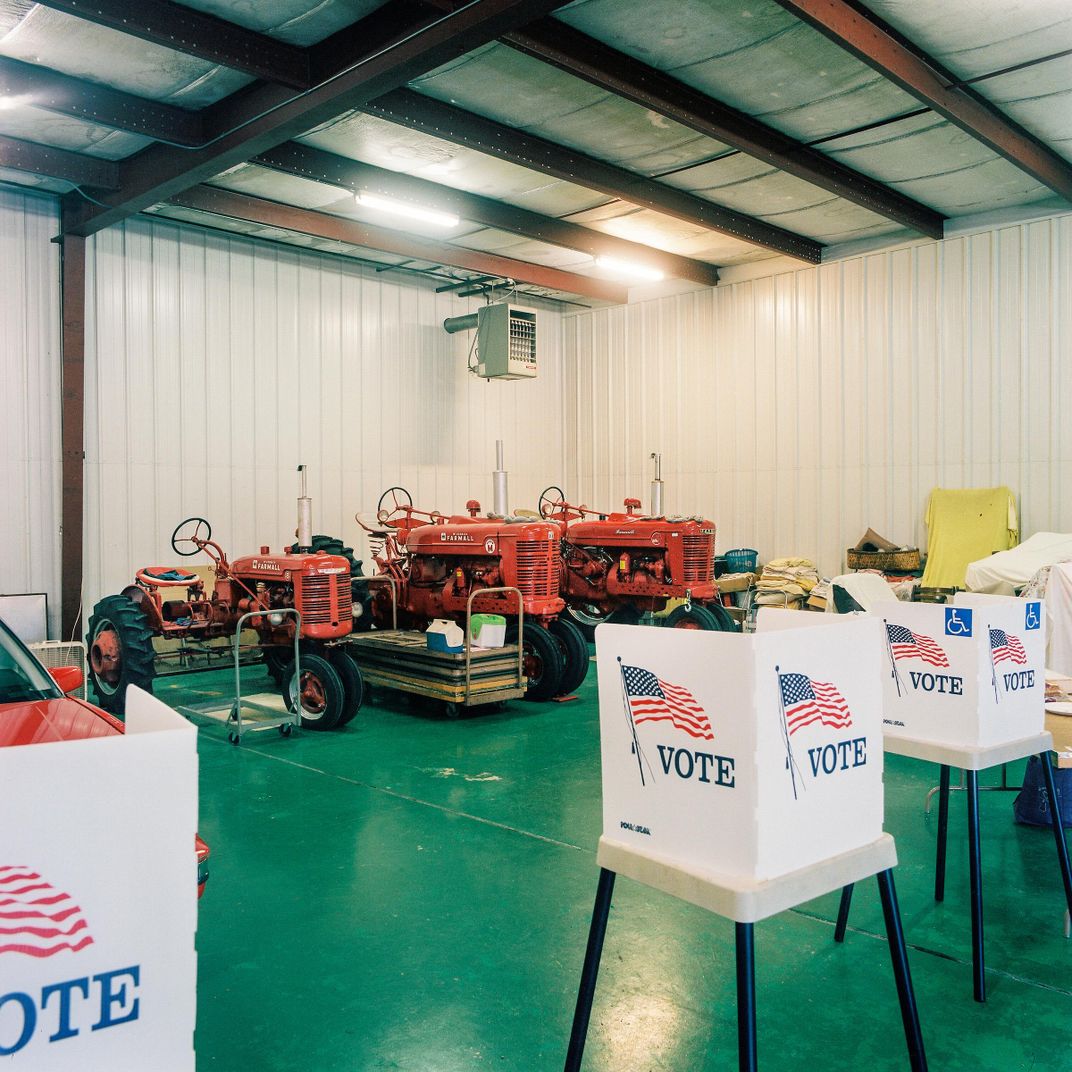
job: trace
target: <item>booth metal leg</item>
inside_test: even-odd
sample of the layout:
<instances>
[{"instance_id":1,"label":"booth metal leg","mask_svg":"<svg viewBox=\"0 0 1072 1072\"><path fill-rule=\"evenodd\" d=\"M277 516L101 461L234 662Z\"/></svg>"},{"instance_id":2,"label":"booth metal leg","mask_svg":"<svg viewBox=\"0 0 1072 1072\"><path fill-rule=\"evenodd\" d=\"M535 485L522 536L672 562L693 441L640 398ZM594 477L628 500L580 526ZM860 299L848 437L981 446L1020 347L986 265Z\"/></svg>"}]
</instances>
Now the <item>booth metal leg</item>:
<instances>
[{"instance_id":1,"label":"booth metal leg","mask_svg":"<svg viewBox=\"0 0 1072 1072\"><path fill-rule=\"evenodd\" d=\"M937 839L937 849L934 898L939 902L944 901L948 824L948 817L950 793L950 769L948 765L941 765L940 770L939 801L939 813Z\"/></svg>"},{"instance_id":2,"label":"booth metal leg","mask_svg":"<svg viewBox=\"0 0 1072 1072\"><path fill-rule=\"evenodd\" d=\"M579 1072L587 1034L615 880L615 873L601 868L597 889L569 1044L563 1072Z\"/></svg>"},{"instance_id":3,"label":"booth metal leg","mask_svg":"<svg viewBox=\"0 0 1072 1072\"><path fill-rule=\"evenodd\" d=\"M972 951L975 1000L981 1003L986 1001L983 920L983 908L980 841L978 772L969 770L967 776L968 818L968 835L972 937Z\"/></svg>"},{"instance_id":4,"label":"booth metal leg","mask_svg":"<svg viewBox=\"0 0 1072 1072\"><path fill-rule=\"evenodd\" d=\"M884 870L877 875L893 969L912 1072L927 1072L927 1065L916 1003L910 973L892 870Z\"/></svg>"},{"instance_id":5,"label":"booth metal leg","mask_svg":"<svg viewBox=\"0 0 1072 1072\"><path fill-rule=\"evenodd\" d=\"M842 889L834 935L834 940L839 943L844 941L854 886L850 883Z\"/></svg>"},{"instance_id":6,"label":"booth metal leg","mask_svg":"<svg viewBox=\"0 0 1072 1072\"><path fill-rule=\"evenodd\" d=\"M1051 819L1068 909L1072 914L1072 870L1070 866L1068 848L1063 829L1050 756L1048 752L1039 755L1048 796L1051 814Z\"/></svg>"},{"instance_id":7,"label":"booth metal leg","mask_svg":"<svg viewBox=\"0 0 1072 1072\"><path fill-rule=\"evenodd\" d=\"M757 1072L757 1040L754 949L754 923L738 923L736 925L736 966L739 1066L740 1072Z\"/></svg>"}]
</instances>

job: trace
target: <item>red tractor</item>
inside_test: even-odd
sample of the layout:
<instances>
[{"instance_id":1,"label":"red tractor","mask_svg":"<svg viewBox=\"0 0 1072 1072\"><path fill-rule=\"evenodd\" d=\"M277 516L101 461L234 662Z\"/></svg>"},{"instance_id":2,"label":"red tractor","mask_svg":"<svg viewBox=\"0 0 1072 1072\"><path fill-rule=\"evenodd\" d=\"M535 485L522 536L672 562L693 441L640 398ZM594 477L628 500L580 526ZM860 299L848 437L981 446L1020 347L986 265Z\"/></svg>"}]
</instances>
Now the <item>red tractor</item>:
<instances>
[{"instance_id":1,"label":"red tractor","mask_svg":"<svg viewBox=\"0 0 1072 1072\"><path fill-rule=\"evenodd\" d=\"M357 514L357 521L369 532L372 552L381 574L393 578L397 587L398 622L401 628L424 629L435 618L453 619L464 626L469 595L484 588L515 587L523 594L525 669L529 680L526 699L543 700L574 691L588 674L589 652L583 635L571 621L560 616L565 606L559 592L559 527L531 517L479 518L480 503L467 502L468 516L449 516L415 509L406 489L392 486L379 499L375 522ZM507 642L517 642L517 596L500 592L474 598L472 612L497 613L507 617ZM379 628L391 628L393 596L386 586L377 586L372 598L372 619Z\"/></svg>"},{"instance_id":2,"label":"red tractor","mask_svg":"<svg viewBox=\"0 0 1072 1072\"><path fill-rule=\"evenodd\" d=\"M213 562L216 581L211 597L206 594L204 581L195 574L174 567L147 567L137 572L133 585L98 601L88 622L89 676L101 706L112 713L123 713L127 686L133 683L151 692L156 660L153 637L181 640L190 646L217 638L232 638L242 615L255 610L266 613L249 619L246 627L256 631L264 659L293 711L300 691L303 727L323 730L348 723L360 708L363 689L360 671L342 643L352 631L353 615L350 568L347 558L303 548L273 554L263 545L258 554L230 562L219 545L211 540L211 528L206 519L195 517L180 523L170 541L176 554L187 557L204 551ZM280 612L287 607L300 612L300 689L293 670L295 617Z\"/></svg>"},{"instance_id":3,"label":"red tractor","mask_svg":"<svg viewBox=\"0 0 1072 1072\"><path fill-rule=\"evenodd\" d=\"M625 513L607 513L569 504L560 488L551 485L539 496L539 515L557 524L561 537L561 593L574 620L589 633L604 620L635 625L645 615L663 610L671 599L686 600L668 615L664 624L670 627L730 631L739 628L723 607L713 578L715 527L711 521L696 517L643 516L639 499L625 498Z\"/></svg>"}]
</instances>

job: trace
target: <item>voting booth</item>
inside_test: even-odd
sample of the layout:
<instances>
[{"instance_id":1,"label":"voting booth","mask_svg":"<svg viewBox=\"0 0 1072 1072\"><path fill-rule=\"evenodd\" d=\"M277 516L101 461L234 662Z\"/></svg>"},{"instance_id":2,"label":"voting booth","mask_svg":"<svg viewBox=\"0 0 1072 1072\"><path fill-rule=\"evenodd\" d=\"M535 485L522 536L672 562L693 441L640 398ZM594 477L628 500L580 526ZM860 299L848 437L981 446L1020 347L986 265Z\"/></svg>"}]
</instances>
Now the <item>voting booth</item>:
<instances>
[{"instance_id":1,"label":"voting booth","mask_svg":"<svg viewBox=\"0 0 1072 1072\"><path fill-rule=\"evenodd\" d=\"M896 855L892 838L883 833L881 623L875 618L832 620L824 629L783 629L762 635L601 624L596 631L604 824L597 855L600 873L565 1068L569 1072L580 1068L616 876L623 875L736 922L738 1062L744 1072L757 1069L754 923L863 878L877 875L911 1069L925 1072L926 1063L892 876Z\"/></svg>"},{"instance_id":2,"label":"voting booth","mask_svg":"<svg viewBox=\"0 0 1072 1072\"><path fill-rule=\"evenodd\" d=\"M0 782L4 787L4 822L0 840L0 1055L4 1068L29 1072L194 1072L195 985L197 764L195 728L161 702L132 686L128 692L125 735L0 749Z\"/></svg>"}]
</instances>

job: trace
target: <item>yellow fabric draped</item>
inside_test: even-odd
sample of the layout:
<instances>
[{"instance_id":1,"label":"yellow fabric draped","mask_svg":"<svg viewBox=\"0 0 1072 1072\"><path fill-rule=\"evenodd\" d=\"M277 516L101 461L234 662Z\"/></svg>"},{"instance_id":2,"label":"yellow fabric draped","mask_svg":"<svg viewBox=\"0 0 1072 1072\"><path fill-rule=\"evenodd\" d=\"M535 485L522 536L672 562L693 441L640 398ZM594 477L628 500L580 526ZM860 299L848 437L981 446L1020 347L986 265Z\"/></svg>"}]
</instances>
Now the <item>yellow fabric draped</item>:
<instances>
[{"instance_id":1,"label":"yellow fabric draped","mask_svg":"<svg viewBox=\"0 0 1072 1072\"><path fill-rule=\"evenodd\" d=\"M925 518L929 532L926 568L921 582L924 587L964 587L967 566L972 562L1016 545L1019 537L1015 499L1009 487L1002 486L993 488L932 489Z\"/></svg>"}]
</instances>

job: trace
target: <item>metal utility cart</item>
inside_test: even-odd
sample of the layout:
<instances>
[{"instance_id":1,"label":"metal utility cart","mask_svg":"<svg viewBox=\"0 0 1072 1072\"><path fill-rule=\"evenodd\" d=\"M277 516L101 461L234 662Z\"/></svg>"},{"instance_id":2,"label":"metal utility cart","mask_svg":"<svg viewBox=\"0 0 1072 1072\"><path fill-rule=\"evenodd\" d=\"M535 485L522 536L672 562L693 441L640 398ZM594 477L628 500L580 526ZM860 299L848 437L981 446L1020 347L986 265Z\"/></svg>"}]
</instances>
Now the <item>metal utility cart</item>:
<instances>
[{"instance_id":1,"label":"metal utility cart","mask_svg":"<svg viewBox=\"0 0 1072 1072\"><path fill-rule=\"evenodd\" d=\"M264 610L252 611L241 615L236 626L233 642L233 652L235 679L235 695L227 722L234 727L229 730L228 738L232 744L239 744L244 733L253 732L277 728L284 737L289 737L295 728L301 726L301 671L299 645L299 638L301 627L301 614L294 608L274 608L271 612ZM294 635L294 653L295 681L299 683L288 707L292 709L281 715L276 707L243 698L241 678L241 634L246 620L273 613L294 617L296 624ZM243 727L243 709L260 713L269 717L259 718L248 727Z\"/></svg>"},{"instance_id":2,"label":"metal utility cart","mask_svg":"<svg viewBox=\"0 0 1072 1072\"><path fill-rule=\"evenodd\" d=\"M365 682L442 701L445 715L456 718L461 708L507 701L522 698L526 691L523 649L520 643L493 649L473 649L470 636L473 599L497 593L513 593L518 599L518 636L522 637L524 612L521 593L515 586L475 590L467 599L464 652L458 653L428 650L425 633L413 630L380 630L350 636L350 651L359 665Z\"/></svg>"}]
</instances>

